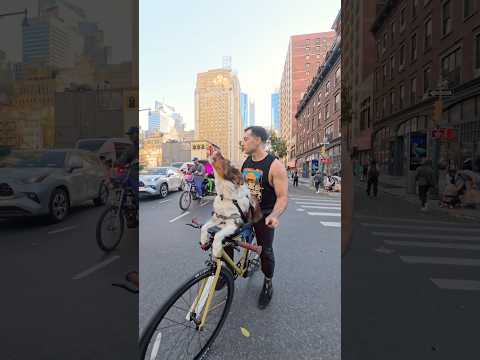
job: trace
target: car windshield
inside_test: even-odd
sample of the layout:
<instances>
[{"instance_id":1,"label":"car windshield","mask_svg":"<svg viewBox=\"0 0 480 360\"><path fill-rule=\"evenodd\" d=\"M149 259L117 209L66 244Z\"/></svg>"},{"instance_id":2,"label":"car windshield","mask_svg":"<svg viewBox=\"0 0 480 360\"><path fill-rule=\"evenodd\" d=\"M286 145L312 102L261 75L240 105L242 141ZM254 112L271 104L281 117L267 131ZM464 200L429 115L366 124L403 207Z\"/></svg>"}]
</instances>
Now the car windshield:
<instances>
[{"instance_id":1,"label":"car windshield","mask_svg":"<svg viewBox=\"0 0 480 360\"><path fill-rule=\"evenodd\" d=\"M139 173L142 175L167 175L168 169L166 168L157 168L153 169L148 169L141 172Z\"/></svg>"},{"instance_id":2,"label":"car windshield","mask_svg":"<svg viewBox=\"0 0 480 360\"><path fill-rule=\"evenodd\" d=\"M183 164L182 162L178 162L176 163L172 163L171 166L177 168L181 168Z\"/></svg>"},{"instance_id":3,"label":"car windshield","mask_svg":"<svg viewBox=\"0 0 480 360\"><path fill-rule=\"evenodd\" d=\"M79 142L77 147L80 149L89 151L93 152L97 152L106 141L105 139L96 139L94 140L87 140L81 141Z\"/></svg>"},{"instance_id":4,"label":"car windshield","mask_svg":"<svg viewBox=\"0 0 480 360\"><path fill-rule=\"evenodd\" d=\"M64 167L65 162L66 152L58 151L29 151L27 152L15 152L9 155L4 157L0 157L0 167L7 168L40 168L45 167L56 168L60 168Z\"/></svg>"}]
</instances>

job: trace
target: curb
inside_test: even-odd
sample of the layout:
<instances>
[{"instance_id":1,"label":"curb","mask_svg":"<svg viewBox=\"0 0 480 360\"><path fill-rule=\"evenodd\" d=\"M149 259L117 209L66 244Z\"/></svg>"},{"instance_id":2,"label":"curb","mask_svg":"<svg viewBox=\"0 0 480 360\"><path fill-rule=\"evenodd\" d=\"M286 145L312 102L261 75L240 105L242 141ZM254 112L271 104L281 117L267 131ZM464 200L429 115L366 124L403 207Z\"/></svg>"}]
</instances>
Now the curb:
<instances>
[{"instance_id":1,"label":"curb","mask_svg":"<svg viewBox=\"0 0 480 360\"><path fill-rule=\"evenodd\" d=\"M322 190L318 195L326 195L330 197L340 198L341 196L341 192L331 192ZM312 184L308 184L299 182L298 186L301 187L305 188L309 190L315 191L315 188ZM317 196L316 192L313 193ZM292 184L289 184L289 188L291 185Z\"/></svg>"}]
</instances>

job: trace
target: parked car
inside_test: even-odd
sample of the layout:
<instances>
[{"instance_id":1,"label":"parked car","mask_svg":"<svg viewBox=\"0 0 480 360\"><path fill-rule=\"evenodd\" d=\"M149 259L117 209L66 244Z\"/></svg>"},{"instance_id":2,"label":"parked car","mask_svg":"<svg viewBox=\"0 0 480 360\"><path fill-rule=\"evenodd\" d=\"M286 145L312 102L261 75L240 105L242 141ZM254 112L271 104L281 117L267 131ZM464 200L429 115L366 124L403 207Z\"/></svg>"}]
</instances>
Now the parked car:
<instances>
[{"instance_id":1,"label":"parked car","mask_svg":"<svg viewBox=\"0 0 480 360\"><path fill-rule=\"evenodd\" d=\"M158 168L154 168L141 171L139 178L139 194L146 195L159 196L163 198L167 196L168 192L181 190L183 185L183 177L179 170L173 167L160 167Z\"/></svg>"},{"instance_id":2,"label":"parked car","mask_svg":"<svg viewBox=\"0 0 480 360\"><path fill-rule=\"evenodd\" d=\"M108 198L108 189L106 185L106 172L98 158L90 152L74 149L57 149L49 150L14 151L5 156L0 156L0 218L7 218L25 216L48 215L52 222L60 222L68 216L70 208L92 200L96 206L104 205Z\"/></svg>"},{"instance_id":3,"label":"parked car","mask_svg":"<svg viewBox=\"0 0 480 360\"><path fill-rule=\"evenodd\" d=\"M87 139L81 139L77 141L76 146L77 149L80 149L93 152L100 158L102 158L107 161L111 159L112 165L120 157L122 153L132 145L132 142L127 138L89 138Z\"/></svg>"},{"instance_id":4,"label":"parked car","mask_svg":"<svg viewBox=\"0 0 480 360\"><path fill-rule=\"evenodd\" d=\"M183 166L184 162L175 162L171 163L170 167L174 167L178 169L179 169Z\"/></svg>"}]
</instances>

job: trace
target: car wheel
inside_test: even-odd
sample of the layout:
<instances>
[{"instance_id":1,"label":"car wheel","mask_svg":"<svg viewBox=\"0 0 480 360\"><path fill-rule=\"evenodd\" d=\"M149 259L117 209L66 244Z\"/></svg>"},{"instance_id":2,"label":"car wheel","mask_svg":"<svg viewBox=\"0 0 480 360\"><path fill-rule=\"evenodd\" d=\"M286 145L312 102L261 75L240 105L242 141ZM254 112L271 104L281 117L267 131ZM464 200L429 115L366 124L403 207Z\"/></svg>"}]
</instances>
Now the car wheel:
<instances>
[{"instance_id":1,"label":"car wheel","mask_svg":"<svg viewBox=\"0 0 480 360\"><path fill-rule=\"evenodd\" d=\"M160 198L165 198L167 196L168 192L168 186L166 183L162 183L159 190L159 194Z\"/></svg>"},{"instance_id":2,"label":"car wheel","mask_svg":"<svg viewBox=\"0 0 480 360\"><path fill-rule=\"evenodd\" d=\"M105 205L108 199L109 194L107 186L102 182L100 186L99 192L98 194L99 196L93 200L95 206L100 206Z\"/></svg>"},{"instance_id":3,"label":"car wheel","mask_svg":"<svg viewBox=\"0 0 480 360\"><path fill-rule=\"evenodd\" d=\"M63 221L67 216L69 212L69 207L70 207L68 194L65 189L60 188L56 188L53 192L50 199L49 208L49 214L51 222L57 223Z\"/></svg>"}]
</instances>

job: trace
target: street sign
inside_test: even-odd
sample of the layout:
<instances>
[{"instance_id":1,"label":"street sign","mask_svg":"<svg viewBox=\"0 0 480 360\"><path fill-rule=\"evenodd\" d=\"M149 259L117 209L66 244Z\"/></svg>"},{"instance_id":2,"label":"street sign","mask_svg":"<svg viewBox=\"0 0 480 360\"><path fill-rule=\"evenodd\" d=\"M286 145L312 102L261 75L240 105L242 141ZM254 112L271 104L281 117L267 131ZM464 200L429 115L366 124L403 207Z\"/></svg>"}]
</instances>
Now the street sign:
<instances>
[{"instance_id":1,"label":"street sign","mask_svg":"<svg viewBox=\"0 0 480 360\"><path fill-rule=\"evenodd\" d=\"M431 132L431 138L434 139L441 139L452 140L455 136L455 134L453 128L439 128L437 129L433 129Z\"/></svg>"},{"instance_id":2,"label":"street sign","mask_svg":"<svg viewBox=\"0 0 480 360\"><path fill-rule=\"evenodd\" d=\"M452 96L454 91L450 90L436 89L438 90L433 90L429 91L429 95L433 97L439 96L444 97Z\"/></svg>"}]
</instances>

